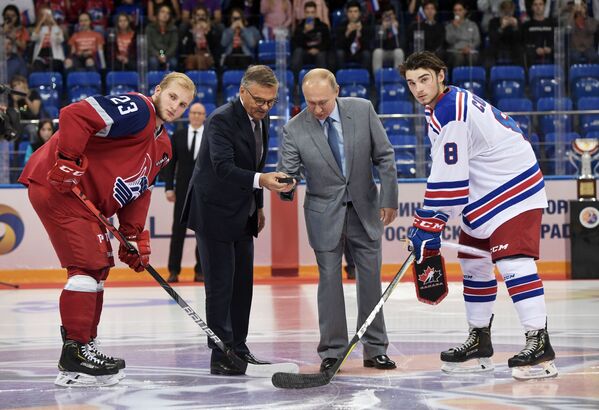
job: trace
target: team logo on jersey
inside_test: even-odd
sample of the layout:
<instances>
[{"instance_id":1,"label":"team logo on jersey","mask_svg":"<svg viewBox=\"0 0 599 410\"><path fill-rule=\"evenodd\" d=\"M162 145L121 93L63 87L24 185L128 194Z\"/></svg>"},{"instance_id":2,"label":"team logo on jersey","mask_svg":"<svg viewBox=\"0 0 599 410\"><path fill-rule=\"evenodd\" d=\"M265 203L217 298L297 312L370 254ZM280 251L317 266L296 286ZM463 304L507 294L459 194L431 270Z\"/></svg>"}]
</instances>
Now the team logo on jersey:
<instances>
[{"instance_id":1,"label":"team logo on jersey","mask_svg":"<svg viewBox=\"0 0 599 410\"><path fill-rule=\"evenodd\" d=\"M136 199L144 193L149 187L148 177L151 166L151 159L148 153L146 156L142 165L138 172L132 176L123 178L119 176L116 179L113 188L113 197L120 205L122 207Z\"/></svg>"},{"instance_id":2,"label":"team logo on jersey","mask_svg":"<svg viewBox=\"0 0 599 410\"><path fill-rule=\"evenodd\" d=\"M6 205L0 205L0 255L7 254L17 248L23 239L24 235L24 225L20 216L16 210Z\"/></svg>"},{"instance_id":3,"label":"team logo on jersey","mask_svg":"<svg viewBox=\"0 0 599 410\"><path fill-rule=\"evenodd\" d=\"M427 266L423 273L418 275L418 279L422 284L424 286L434 286L440 284L442 275L440 270L437 270L432 267Z\"/></svg>"}]
</instances>

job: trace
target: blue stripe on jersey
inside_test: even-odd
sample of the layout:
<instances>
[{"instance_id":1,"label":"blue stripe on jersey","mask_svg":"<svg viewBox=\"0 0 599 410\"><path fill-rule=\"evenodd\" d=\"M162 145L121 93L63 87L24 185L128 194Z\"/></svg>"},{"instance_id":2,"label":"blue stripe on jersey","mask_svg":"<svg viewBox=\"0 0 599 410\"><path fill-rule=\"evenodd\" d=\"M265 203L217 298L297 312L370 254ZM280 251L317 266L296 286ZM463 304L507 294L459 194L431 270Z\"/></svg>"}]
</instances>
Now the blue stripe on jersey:
<instances>
[{"instance_id":1,"label":"blue stripe on jersey","mask_svg":"<svg viewBox=\"0 0 599 410\"><path fill-rule=\"evenodd\" d=\"M469 213L491 201L497 196L503 193L539 171L539 166L536 164L524 172L478 200L465 207L462 212L462 219L465 224L472 229L475 229L494 217L499 213L513 205L520 202L533 195L545 187L543 178L531 187L525 188L526 190L496 206L488 212L471 222L467 218Z\"/></svg>"},{"instance_id":2,"label":"blue stripe on jersey","mask_svg":"<svg viewBox=\"0 0 599 410\"><path fill-rule=\"evenodd\" d=\"M464 90L460 90L464 93L463 112L463 120L465 123L467 119L468 107L468 102L469 94Z\"/></svg>"},{"instance_id":3,"label":"blue stripe on jersey","mask_svg":"<svg viewBox=\"0 0 599 410\"><path fill-rule=\"evenodd\" d=\"M427 182L427 190L443 189L454 188L465 188L469 187L469 179L465 180L458 181L442 182Z\"/></svg>"},{"instance_id":4,"label":"blue stripe on jersey","mask_svg":"<svg viewBox=\"0 0 599 410\"><path fill-rule=\"evenodd\" d=\"M433 206L437 207L452 206L467 204L468 203L468 199L469 198L466 197L462 198L447 200L440 200L424 199L423 203L427 206Z\"/></svg>"},{"instance_id":5,"label":"blue stripe on jersey","mask_svg":"<svg viewBox=\"0 0 599 410\"><path fill-rule=\"evenodd\" d=\"M505 281L506 286L511 297L514 303L526 299L542 295L544 294L544 289L541 280L537 273L536 273L525 276ZM521 286L523 287L520 289L515 289Z\"/></svg>"},{"instance_id":6,"label":"blue stripe on jersey","mask_svg":"<svg viewBox=\"0 0 599 410\"><path fill-rule=\"evenodd\" d=\"M464 90L454 87L449 87L450 91L441 98L435 107L434 112L435 117L441 128L448 124L449 122L457 120L457 115L458 93ZM464 92L463 114L465 121L466 110L464 110L467 93Z\"/></svg>"},{"instance_id":7,"label":"blue stripe on jersey","mask_svg":"<svg viewBox=\"0 0 599 410\"><path fill-rule=\"evenodd\" d=\"M98 96L88 97L86 100L99 115L103 118L106 123L106 127L95 135L106 137L120 137L133 135L141 131L146 127L151 116L150 109L142 96L135 94L123 94L125 95L105 96Z\"/></svg>"}]
</instances>

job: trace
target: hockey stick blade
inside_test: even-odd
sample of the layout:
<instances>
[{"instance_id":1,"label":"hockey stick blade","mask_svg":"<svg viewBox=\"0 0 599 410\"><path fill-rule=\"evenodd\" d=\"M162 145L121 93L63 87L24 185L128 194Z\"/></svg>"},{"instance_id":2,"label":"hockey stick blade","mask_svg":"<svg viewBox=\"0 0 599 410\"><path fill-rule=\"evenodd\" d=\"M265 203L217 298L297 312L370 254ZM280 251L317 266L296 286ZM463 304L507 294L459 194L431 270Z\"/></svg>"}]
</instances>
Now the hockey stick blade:
<instances>
[{"instance_id":1,"label":"hockey stick blade","mask_svg":"<svg viewBox=\"0 0 599 410\"><path fill-rule=\"evenodd\" d=\"M295 373L299 372L299 367L294 363L283 363L259 365L250 364L243 360L233 351L223 343L220 339L194 310L187 303L160 275L150 264L144 268L177 303L194 322L199 325L204 332L217 346L234 364L238 368L243 371L246 375L254 377L271 377L277 372L284 372ZM88 209L116 238L129 252L137 253L137 250L126 238L96 207L77 186L73 186L72 191L77 197Z\"/></svg>"},{"instance_id":2,"label":"hockey stick blade","mask_svg":"<svg viewBox=\"0 0 599 410\"><path fill-rule=\"evenodd\" d=\"M383 293L379 301L345 349L341 358L337 360L334 366L327 371L318 373L306 374L276 373L272 376L271 381L275 387L286 389L301 389L319 387L329 384L339 370L341 366L349 356L365 332L395 288L415 258L414 253L410 254Z\"/></svg>"}]
</instances>

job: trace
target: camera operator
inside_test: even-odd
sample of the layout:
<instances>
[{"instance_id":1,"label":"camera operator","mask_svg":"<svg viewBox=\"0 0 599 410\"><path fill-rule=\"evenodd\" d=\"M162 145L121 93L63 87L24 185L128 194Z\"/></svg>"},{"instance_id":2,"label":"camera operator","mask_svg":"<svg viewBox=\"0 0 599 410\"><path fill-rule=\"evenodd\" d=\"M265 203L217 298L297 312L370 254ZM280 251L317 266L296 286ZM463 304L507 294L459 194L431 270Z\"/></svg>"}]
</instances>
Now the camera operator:
<instances>
[{"instance_id":1,"label":"camera operator","mask_svg":"<svg viewBox=\"0 0 599 410\"><path fill-rule=\"evenodd\" d=\"M11 80L10 87L15 91L25 94L26 95L21 95L13 94L9 95L9 107L11 107L19 113L22 120L32 120L40 118L41 104L41 98L39 94L36 90L30 90L26 78L16 74ZM32 124L27 124L22 129L26 138L35 135L37 131L36 125Z\"/></svg>"}]
</instances>

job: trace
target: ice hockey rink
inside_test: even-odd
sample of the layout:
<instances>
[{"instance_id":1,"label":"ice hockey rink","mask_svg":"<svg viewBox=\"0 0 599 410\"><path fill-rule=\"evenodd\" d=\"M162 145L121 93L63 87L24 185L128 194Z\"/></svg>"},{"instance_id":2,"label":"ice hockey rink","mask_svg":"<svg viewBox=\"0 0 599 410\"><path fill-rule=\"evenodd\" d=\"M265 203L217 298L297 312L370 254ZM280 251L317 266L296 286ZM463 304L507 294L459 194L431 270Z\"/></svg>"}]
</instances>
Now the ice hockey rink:
<instances>
[{"instance_id":1,"label":"ice hockey rink","mask_svg":"<svg viewBox=\"0 0 599 410\"><path fill-rule=\"evenodd\" d=\"M11 289L0 286L0 409L387 409L599 409L599 281L544 281L551 340L557 355L556 364L559 370L558 378L522 382L512 379L506 360L524 346L524 335L503 285L499 287L492 332L495 368L492 373L472 375L446 375L440 371L439 352L464 341L467 335L461 283L452 281L448 297L440 305L432 306L416 302L413 283L401 282L383 308L390 341L388 353L398 364L397 370L385 371L362 368L361 346L357 347L330 384L319 388L300 390L275 389L270 379L214 376L209 373L209 351L202 331L157 283L136 287L107 286L99 339L104 352L127 359L126 377L116 386L89 388L64 388L54 385L61 345L59 332L58 297L61 289ZM255 284L248 346L258 358L299 364L301 373L317 372L320 360L316 353L318 338L315 283ZM174 288L204 318L204 289L203 285L181 284ZM347 281L345 285L347 314L350 328L355 330L356 312L355 282Z\"/></svg>"}]
</instances>

